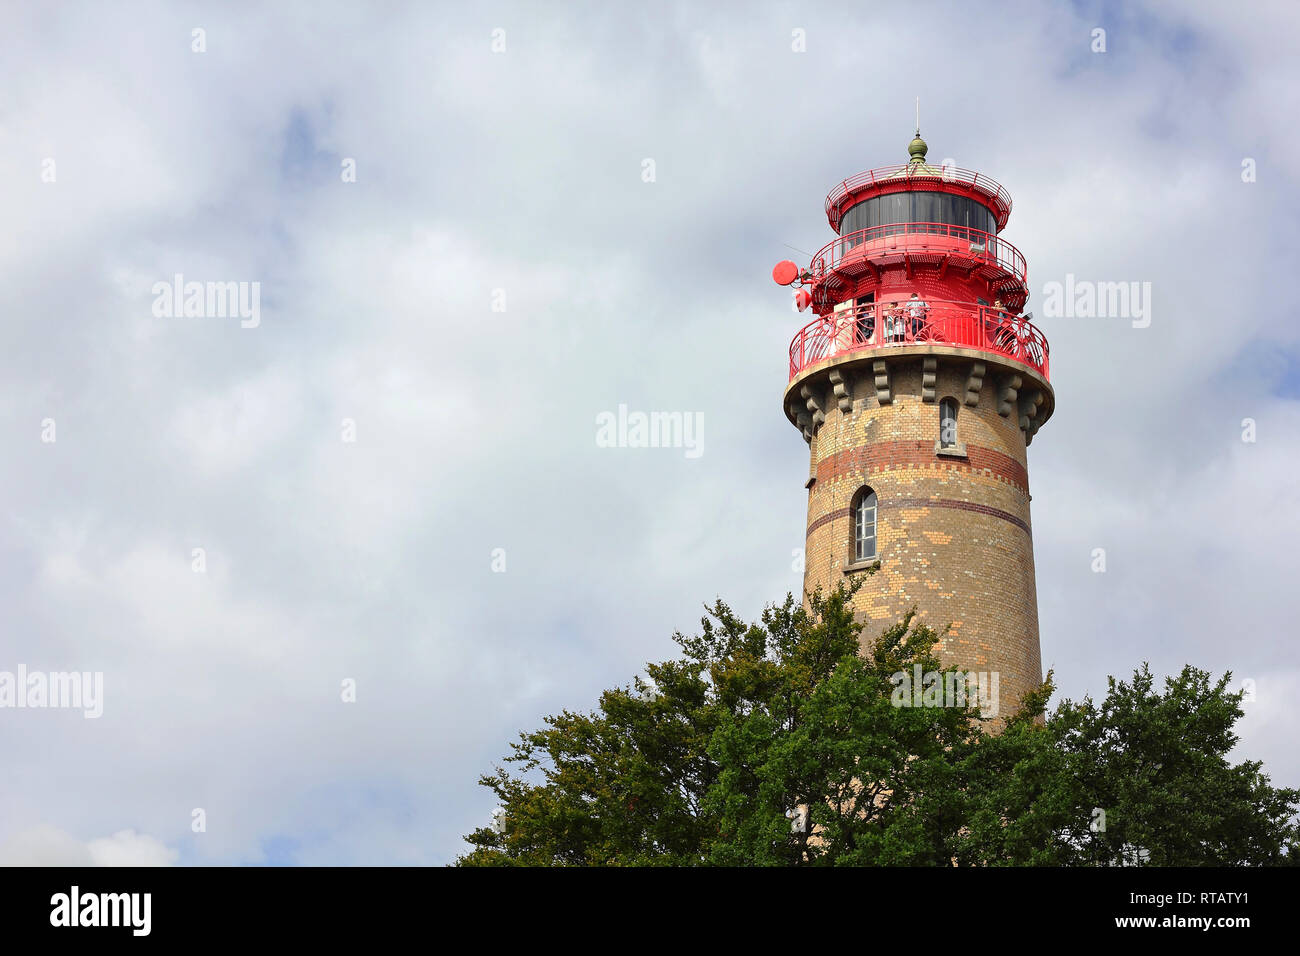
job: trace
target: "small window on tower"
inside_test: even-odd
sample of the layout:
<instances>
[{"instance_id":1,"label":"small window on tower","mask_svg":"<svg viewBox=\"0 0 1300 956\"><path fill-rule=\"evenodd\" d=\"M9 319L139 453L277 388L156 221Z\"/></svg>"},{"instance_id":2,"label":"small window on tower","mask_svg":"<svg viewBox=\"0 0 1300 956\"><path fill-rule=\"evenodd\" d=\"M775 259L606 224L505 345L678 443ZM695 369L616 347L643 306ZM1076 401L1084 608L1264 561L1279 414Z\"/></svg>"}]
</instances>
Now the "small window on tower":
<instances>
[{"instance_id":1,"label":"small window on tower","mask_svg":"<svg viewBox=\"0 0 1300 956\"><path fill-rule=\"evenodd\" d=\"M852 510L854 522L853 562L860 562L877 558L876 535L877 495L869 488L863 488L856 494Z\"/></svg>"},{"instance_id":2,"label":"small window on tower","mask_svg":"<svg viewBox=\"0 0 1300 956\"><path fill-rule=\"evenodd\" d=\"M957 417L958 405L954 398L949 397L943 399L940 403L940 425L939 446L946 449L955 448L957 444Z\"/></svg>"}]
</instances>

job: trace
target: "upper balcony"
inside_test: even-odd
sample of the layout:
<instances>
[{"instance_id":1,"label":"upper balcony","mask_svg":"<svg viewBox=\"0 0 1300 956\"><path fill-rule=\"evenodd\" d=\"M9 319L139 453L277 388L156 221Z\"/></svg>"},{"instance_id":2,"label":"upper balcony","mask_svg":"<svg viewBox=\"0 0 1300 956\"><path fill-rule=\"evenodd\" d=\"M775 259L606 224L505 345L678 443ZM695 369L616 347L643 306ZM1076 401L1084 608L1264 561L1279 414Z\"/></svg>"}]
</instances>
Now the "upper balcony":
<instances>
[{"instance_id":1,"label":"upper balcony","mask_svg":"<svg viewBox=\"0 0 1300 956\"><path fill-rule=\"evenodd\" d=\"M993 179L974 171L948 166L936 167L924 162L924 143L917 155L918 161L868 170L843 181L832 189L826 198L825 209L830 226L838 232L844 213L854 205L872 196L909 191L944 192L976 198L994 214L998 232L1006 226L1012 207L1010 193Z\"/></svg>"},{"instance_id":2,"label":"upper balcony","mask_svg":"<svg viewBox=\"0 0 1300 956\"><path fill-rule=\"evenodd\" d=\"M872 226L833 240L814 255L808 269L808 279L814 287L813 301L827 306L857 278L885 267L900 265L910 268L919 265L959 269L970 275L987 281L994 295L1002 297L1006 304L1018 308L1028 297L1027 268L1025 257L1017 248L994 234L970 227L931 222L909 222Z\"/></svg>"},{"instance_id":3,"label":"upper balcony","mask_svg":"<svg viewBox=\"0 0 1300 956\"><path fill-rule=\"evenodd\" d=\"M809 323L795 336L790 347L790 380L819 363L844 354L913 346L946 346L975 349L1025 365L1049 380L1049 347L1044 335L1024 317L1000 309L969 303L930 300L925 302L908 301L893 309L871 303L830 313Z\"/></svg>"}]
</instances>

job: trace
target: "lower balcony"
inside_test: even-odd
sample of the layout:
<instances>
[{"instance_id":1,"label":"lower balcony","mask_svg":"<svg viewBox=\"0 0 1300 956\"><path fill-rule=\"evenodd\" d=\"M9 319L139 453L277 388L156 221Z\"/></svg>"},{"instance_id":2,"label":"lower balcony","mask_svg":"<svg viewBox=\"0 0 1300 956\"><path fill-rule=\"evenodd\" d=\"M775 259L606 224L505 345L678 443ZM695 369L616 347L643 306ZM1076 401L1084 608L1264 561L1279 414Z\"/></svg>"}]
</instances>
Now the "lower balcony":
<instances>
[{"instance_id":1,"label":"lower balcony","mask_svg":"<svg viewBox=\"0 0 1300 956\"><path fill-rule=\"evenodd\" d=\"M944 345L981 350L1021 364L1050 381L1048 342L1041 332L1025 318L998 308L969 303L928 300L924 302L907 302L896 308L883 307L878 303L861 305L821 316L800 330L790 345L789 380L810 367L843 354L871 350L887 350L904 346Z\"/></svg>"}]
</instances>

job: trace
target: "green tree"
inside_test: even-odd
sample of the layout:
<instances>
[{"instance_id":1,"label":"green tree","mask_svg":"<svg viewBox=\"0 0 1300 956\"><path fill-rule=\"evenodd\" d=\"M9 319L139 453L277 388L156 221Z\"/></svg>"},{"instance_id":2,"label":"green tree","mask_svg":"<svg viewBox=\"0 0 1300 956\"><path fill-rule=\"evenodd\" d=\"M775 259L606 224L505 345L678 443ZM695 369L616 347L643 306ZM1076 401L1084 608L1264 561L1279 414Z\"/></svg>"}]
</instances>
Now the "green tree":
<instances>
[{"instance_id":1,"label":"green tree","mask_svg":"<svg viewBox=\"0 0 1300 956\"><path fill-rule=\"evenodd\" d=\"M962 757L979 737L977 714L967 707L897 707L892 702L899 674L943 672L934 650L939 635L910 616L887 630L863 652L847 589L840 588L827 597L814 593L808 611L787 601L764 612L762 627L748 630L741 641L688 647L687 652L709 662L718 713L708 752L719 770L703 804L715 827L706 857L710 863L734 865L870 864L930 864L947 862L947 848L961 822L959 789L955 784ZM721 604L724 635L739 635L742 627Z\"/></svg>"},{"instance_id":2,"label":"green tree","mask_svg":"<svg viewBox=\"0 0 1300 956\"><path fill-rule=\"evenodd\" d=\"M1047 716L1053 675L996 729L972 706L904 706L903 675L939 674L938 687L959 675L936 659L937 633L909 616L862 647L861 627L852 614L853 587L841 586L798 607L792 597L765 610L759 623L745 624L720 600L710 607L697 636L674 635L681 657L647 667L649 679L603 693L596 711L547 717L543 729L520 735L503 767L479 781L495 793L503 810L499 827L475 830L461 865L1081 865L1285 862L1300 838L1294 819L1300 792L1271 788L1258 763L1229 764L1242 695L1190 667L1157 694L1145 665L1129 683L1113 681L1103 704L1065 702Z\"/></svg>"},{"instance_id":3,"label":"green tree","mask_svg":"<svg viewBox=\"0 0 1300 956\"><path fill-rule=\"evenodd\" d=\"M1230 672L1216 681L1205 671L1186 665L1178 676L1165 678L1163 694L1156 690L1150 668L1144 663L1127 683L1110 678L1107 696L1099 705L1086 698L1080 703L1062 702L1051 722L1054 740L1068 772L1092 807L1104 811L1105 828L1091 827L1087 839L1068 841L1073 852L1063 862L1100 865L1135 861L1164 866L1231 865L1267 865L1287 862L1300 835L1293 818L1300 791L1273 788L1259 761L1232 764L1227 757L1239 739L1232 729L1242 715L1243 691L1229 691Z\"/></svg>"},{"instance_id":4,"label":"green tree","mask_svg":"<svg viewBox=\"0 0 1300 956\"><path fill-rule=\"evenodd\" d=\"M703 849L710 840L710 820L701 807L718 771L707 752L716 714L699 664L688 659L649 666L652 685L637 679L632 686L603 692L597 712L589 714L566 712L546 718L546 728L521 735L506 762L517 765L518 774L503 768L479 781L495 792L505 811L500 829L480 829L466 839L477 848L459 861L463 865L689 865L703 862ZM526 778L539 775L541 783Z\"/></svg>"}]
</instances>

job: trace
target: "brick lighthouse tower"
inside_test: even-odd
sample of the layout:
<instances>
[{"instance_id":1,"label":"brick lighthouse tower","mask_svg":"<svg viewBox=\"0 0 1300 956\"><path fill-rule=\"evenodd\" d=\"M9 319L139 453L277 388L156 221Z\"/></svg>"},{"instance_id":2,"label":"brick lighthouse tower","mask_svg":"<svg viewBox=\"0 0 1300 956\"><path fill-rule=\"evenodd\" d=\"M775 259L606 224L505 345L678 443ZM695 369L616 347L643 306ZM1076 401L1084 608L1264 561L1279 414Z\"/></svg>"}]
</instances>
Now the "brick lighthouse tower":
<instances>
[{"instance_id":1,"label":"brick lighthouse tower","mask_svg":"<svg viewBox=\"0 0 1300 956\"><path fill-rule=\"evenodd\" d=\"M938 649L945 664L998 675L1001 715L1008 716L1041 674L1026 448L1054 408L1046 340L1022 312L1029 294L1025 258L1000 236L1013 206L1007 190L981 173L926 163L927 146L918 133L908 147L909 163L867 171L835 185L824 206L836 237L803 268L785 260L772 271L777 283L797 287L796 304L817 316L796 334L790 346L784 412L810 445L804 590L827 589L880 562L854 600L868 640L916 606L919 620L938 629L952 624Z\"/></svg>"}]
</instances>

